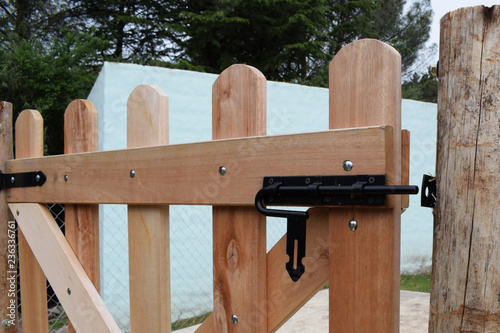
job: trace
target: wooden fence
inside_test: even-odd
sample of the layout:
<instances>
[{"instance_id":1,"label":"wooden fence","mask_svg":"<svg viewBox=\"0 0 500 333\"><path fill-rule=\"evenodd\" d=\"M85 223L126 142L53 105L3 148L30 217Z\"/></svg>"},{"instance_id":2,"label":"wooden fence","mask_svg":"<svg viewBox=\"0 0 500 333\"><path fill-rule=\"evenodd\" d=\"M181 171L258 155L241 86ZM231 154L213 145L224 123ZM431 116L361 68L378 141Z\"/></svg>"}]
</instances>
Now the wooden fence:
<instances>
[{"instance_id":1,"label":"wooden fence","mask_svg":"<svg viewBox=\"0 0 500 333\"><path fill-rule=\"evenodd\" d=\"M128 204L131 332L170 332L169 205L213 205L214 311L196 332L274 332L329 281L330 305L330 332L399 332L400 214L408 199L393 195L382 208L346 206L342 207L310 208L307 222L305 272L297 282L292 281L286 271L286 235L266 254L266 218L252 206L265 176L338 175L386 175L388 185L408 184L409 133L401 130L401 57L392 47L375 40L361 40L348 45L339 52L330 64L330 131L266 137L266 79L257 69L244 65L233 65L222 73L213 85L212 111L213 142L168 145L168 96L158 88L142 85L132 91L127 104L127 150L97 152L97 113L90 101L76 100L68 106L65 116L65 155L42 157L43 127L41 115L33 110L23 111L16 123L16 159L12 159L9 122L9 103L2 103L3 137L0 166L3 173L17 177L20 173L42 171L46 179L42 186L8 188L0 191L2 221L8 221L7 205L18 222L22 297L23 332L43 332L47 330L45 276L49 280L77 332L120 332L118 327L99 295L99 237L97 203ZM43 203L66 203L66 238L61 232ZM3 319L7 318L6 310L10 300L1 289ZM7 288L5 274L10 270L6 261L2 263L2 289ZM6 331L16 332L14 320ZM2 251L6 251L7 239L2 239ZM357 223L357 230L348 227L353 220ZM1 237L8 235L2 222ZM352 162L352 169L344 167L346 161Z\"/></svg>"}]
</instances>

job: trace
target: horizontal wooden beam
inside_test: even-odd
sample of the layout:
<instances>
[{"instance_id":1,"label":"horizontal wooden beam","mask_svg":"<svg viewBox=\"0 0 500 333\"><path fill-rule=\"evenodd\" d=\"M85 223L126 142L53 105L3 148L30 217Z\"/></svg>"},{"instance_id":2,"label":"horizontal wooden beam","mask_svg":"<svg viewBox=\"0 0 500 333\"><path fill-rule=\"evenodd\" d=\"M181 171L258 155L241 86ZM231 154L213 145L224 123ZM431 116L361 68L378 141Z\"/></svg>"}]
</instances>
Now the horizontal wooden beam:
<instances>
[{"instance_id":1,"label":"horizontal wooden beam","mask_svg":"<svg viewBox=\"0 0 500 333\"><path fill-rule=\"evenodd\" d=\"M94 286L81 265L48 209L45 205L33 204L9 204L9 208L14 215L21 230L35 256L77 332L112 332L119 333L120 330L103 302Z\"/></svg>"},{"instance_id":2,"label":"horizontal wooden beam","mask_svg":"<svg viewBox=\"0 0 500 333\"><path fill-rule=\"evenodd\" d=\"M256 192L261 188L264 176L322 175L337 175L348 174L342 167L344 160L350 160L355 164L351 174L386 174L387 149L393 136L391 126L383 126L277 136L268 136L141 148L11 160L7 161L7 172L12 173L32 171L43 171L48 179L41 187L13 188L8 190L7 202L20 202L90 204L94 203L113 204L253 205ZM219 171L222 166L226 169L224 175Z\"/></svg>"}]
</instances>

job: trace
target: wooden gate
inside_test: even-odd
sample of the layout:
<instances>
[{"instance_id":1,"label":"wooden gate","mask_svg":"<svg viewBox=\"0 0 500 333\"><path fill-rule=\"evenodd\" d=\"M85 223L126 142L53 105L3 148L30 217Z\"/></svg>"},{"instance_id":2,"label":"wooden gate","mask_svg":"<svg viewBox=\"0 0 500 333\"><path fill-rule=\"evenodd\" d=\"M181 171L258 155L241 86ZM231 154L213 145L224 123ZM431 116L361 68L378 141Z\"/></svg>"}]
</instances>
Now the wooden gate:
<instances>
[{"instance_id":1,"label":"wooden gate","mask_svg":"<svg viewBox=\"0 0 500 333\"><path fill-rule=\"evenodd\" d=\"M49 280L77 332L120 332L99 295L99 238L97 204L128 204L131 332L170 332L169 205L213 205L214 311L196 332L274 332L329 281L330 303L330 332L399 332L400 214L409 201L403 196L389 196L384 207L332 206L308 209L306 240L305 273L294 283L286 271L286 235L266 254L266 219L254 207L256 193L262 188L264 176L338 175L385 175L388 185L408 184L409 133L401 130L401 57L392 47L375 40L361 40L348 45L339 52L330 64L329 131L291 135L266 136L266 79L257 69L244 65L233 65L222 73L213 85L212 113L213 141L188 144L168 145L168 98L159 88L139 85L130 95L127 105L128 149L97 152L97 113L90 101L76 100L68 106L65 116L65 155L43 157L43 123L38 111L25 110L16 121L16 160L3 153L0 167L9 186L1 191L2 221L7 221L7 204L19 225L23 324L25 332L43 332L47 329L45 275ZM61 233L44 203L66 203L66 237ZM14 187L25 172L35 186ZM12 107L4 102L2 116ZM7 263L2 262L2 270L9 271ZM357 229L348 226L356 222Z\"/></svg>"}]
</instances>

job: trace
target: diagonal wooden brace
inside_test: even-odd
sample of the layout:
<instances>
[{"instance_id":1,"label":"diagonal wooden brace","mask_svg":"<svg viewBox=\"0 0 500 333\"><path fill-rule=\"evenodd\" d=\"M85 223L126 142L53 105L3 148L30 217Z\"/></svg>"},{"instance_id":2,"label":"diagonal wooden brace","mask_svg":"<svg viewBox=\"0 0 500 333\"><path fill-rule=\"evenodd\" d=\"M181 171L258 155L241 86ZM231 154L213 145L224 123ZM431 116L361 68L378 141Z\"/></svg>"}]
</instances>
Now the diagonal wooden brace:
<instances>
[{"instance_id":1,"label":"diagonal wooden brace","mask_svg":"<svg viewBox=\"0 0 500 333\"><path fill-rule=\"evenodd\" d=\"M45 205L19 203L17 204L9 204L9 207L43 271L47 277L58 298L77 332L98 332L103 333L110 332L121 332L67 241L58 227L56 222Z\"/></svg>"}]
</instances>

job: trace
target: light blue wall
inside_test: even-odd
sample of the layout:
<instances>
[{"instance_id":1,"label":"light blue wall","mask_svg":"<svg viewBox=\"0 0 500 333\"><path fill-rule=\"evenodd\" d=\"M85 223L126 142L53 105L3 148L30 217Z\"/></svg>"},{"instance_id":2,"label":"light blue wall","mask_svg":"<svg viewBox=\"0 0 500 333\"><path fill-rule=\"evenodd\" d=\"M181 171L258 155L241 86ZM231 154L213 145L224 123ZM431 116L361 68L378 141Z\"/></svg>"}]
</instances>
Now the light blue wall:
<instances>
[{"instance_id":1,"label":"light blue wall","mask_svg":"<svg viewBox=\"0 0 500 333\"><path fill-rule=\"evenodd\" d=\"M217 75L129 64L105 63L97 81L88 98L95 104L99 114L100 150L126 148L126 102L131 91L140 84L149 84L161 87L169 97L170 144L211 140L211 103L212 85ZM171 230L172 296L173 320L187 315L192 310L182 308L186 303L186 297L193 299L202 296L206 300L194 303L189 307L199 310L210 306L212 301L211 248L211 207L171 207ZM267 89L268 135L328 130L328 89L308 87L284 83L268 82ZM126 323L127 309L118 301L128 299L127 245L126 234L116 235L116 229L122 229L127 233L125 206L106 206L101 209L102 288L103 296L115 317L122 313ZM402 106L402 127L411 131L410 184L420 185L423 173L434 173L436 138L436 104L404 100ZM402 216L401 259L402 271L414 272L430 268L432 245L432 209L421 208L419 196L411 196L410 207ZM284 233L285 224L271 219L268 224L269 247ZM197 248L194 259L185 255L193 246ZM119 276L127 281L118 283L114 279L118 272ZM181 222L187 215L190 220L189 226ZM196 276L197 268L209 273ZM185 230L192 227L193 221L197 221L197 226L190 230Z\"/></svg>"}]
</instances>

